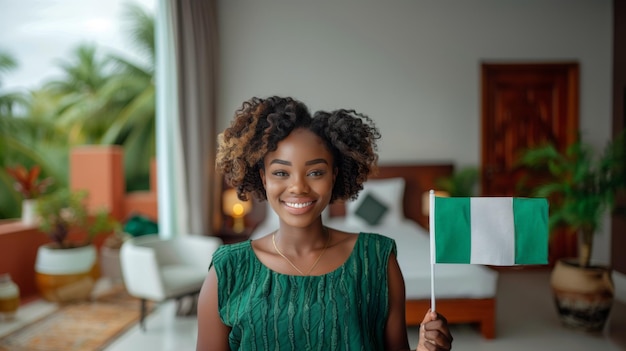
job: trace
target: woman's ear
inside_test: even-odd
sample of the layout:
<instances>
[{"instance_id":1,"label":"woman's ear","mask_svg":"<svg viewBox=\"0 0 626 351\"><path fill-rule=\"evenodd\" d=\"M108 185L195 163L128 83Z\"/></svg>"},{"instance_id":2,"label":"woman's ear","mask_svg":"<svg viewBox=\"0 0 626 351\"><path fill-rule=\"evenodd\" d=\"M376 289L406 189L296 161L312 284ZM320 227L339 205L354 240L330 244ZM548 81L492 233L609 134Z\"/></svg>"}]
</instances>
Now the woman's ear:
<instances>
[{"instance_id":1,"label":"woman's ear","mask_svg":"<svg viewBox=\"0 0 626 351\"><path fill-rule=\"evenodd\" d=\"M260 168L259 170L259 174L262 180L263 187L266 188L266 183L265 172L263 168Z\"/></svg>"}]
</instances>

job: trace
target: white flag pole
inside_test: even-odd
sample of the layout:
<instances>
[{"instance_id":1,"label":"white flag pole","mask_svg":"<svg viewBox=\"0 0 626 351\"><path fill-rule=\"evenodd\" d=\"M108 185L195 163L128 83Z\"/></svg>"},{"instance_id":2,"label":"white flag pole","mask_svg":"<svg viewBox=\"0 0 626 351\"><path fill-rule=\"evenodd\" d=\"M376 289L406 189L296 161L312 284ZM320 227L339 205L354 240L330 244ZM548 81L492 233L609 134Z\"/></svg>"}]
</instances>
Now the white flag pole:
<instances>
[{"instance_id":1,"label":"white flag pole","mask_svg":"<svg viewBox=\"0 0 626 351\"><path fill-rule=\"evenodd\" d=\"M435 206L434 205L434 190L431 189L429 195L429 223L430 241L431 271L431 311L435 312L435 290L434 286L435 264L435 235L434 228L435 224L434 217Z\"/></svg>"}]
</instances>

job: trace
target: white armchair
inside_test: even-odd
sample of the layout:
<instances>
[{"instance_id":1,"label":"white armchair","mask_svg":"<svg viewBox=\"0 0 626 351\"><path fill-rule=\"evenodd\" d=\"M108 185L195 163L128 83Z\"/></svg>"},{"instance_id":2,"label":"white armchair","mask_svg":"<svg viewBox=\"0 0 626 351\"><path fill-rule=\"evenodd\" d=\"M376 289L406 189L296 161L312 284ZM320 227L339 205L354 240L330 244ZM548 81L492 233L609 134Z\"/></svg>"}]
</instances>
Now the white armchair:
<instances>
[{"instance_id":1,"label":"white armchair","mask_svg":"<svg viewBox=\"0 0 626 351\"><path fill-rule=\"evenodd\" d=\"M140 299L141 303L140 327L145 331L146 301L161 301L171 298L176 298L179 304L183 297L197 295L207 274L212 255L223 242L220 238L207 236L195 235L180 236L172 239L163 239L156 235L146 235L130 239L122 245L120 256L123 279L127 290L129 294Z\"/></svg>"}]
</instances>

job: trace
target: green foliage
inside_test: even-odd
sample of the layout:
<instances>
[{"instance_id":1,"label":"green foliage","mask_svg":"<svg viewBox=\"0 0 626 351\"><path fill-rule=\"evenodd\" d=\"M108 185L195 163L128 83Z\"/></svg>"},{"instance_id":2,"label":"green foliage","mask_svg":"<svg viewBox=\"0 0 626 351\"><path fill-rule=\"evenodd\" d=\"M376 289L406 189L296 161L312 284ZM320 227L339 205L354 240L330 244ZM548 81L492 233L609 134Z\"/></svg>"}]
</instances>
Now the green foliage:
<instances>
[{"instance_id":1,"label":"green foliage","mask_svg":"<svg viewBox=\"0 0 626 351\"><path fill-rule=\"evenodd\" d=\"M5 73L15 69L18 65L16 60L15 59L10 53L6 52L0 52L0 73ZM2 80L0 80L1 84Z\"/></svg>"},{"instance_id":2,"label":"green foliage","mask_svg":"<svg viewBox=\"0 0 626 351\"><path fill-rule=\"evenodd\" d=\"M594 234L600 226L602 217L606 210L614 208L615 196L619 190L626 188L626 132L623 132L607 144L599 157L595 157L590 146L583 143L580 139L569 147L564 153L559 152L552 144L528 150L522 154L519 164L540 170L547 171L550 177L534 187L532 194L539 197L545 197L550 199L550 225L552 229L558 226L565 226L580 233L581 237L581 265L586 266L590 264L590 255Z\"/></svg>"},{"instance_id":3,"label":"green foliage","mask_svg":"<svg viewBox=\"0 0 626 351\"><path fill-rule=\"evenodd\" d=\"M136 47L138 52L144 55L150 62L154 62L156 49L154 40L155 36L154 17L137 4L128 3L124 11L125 27L130 39L131 43Z\"/></svg>"},{"instance_id":4,"label":"green foliage","mask_svg":"<svg viewBox=\"0 0 626 351\"><path fill-rule=\"evenodd\" d=\"M110 233L119 228L119 224L115 220L111 218L108 211L104 210L97 211L94 216L90 216L86 206L85 201L88 195L87 191L71 191L67 189L62 189L58 191L42 197L37 200L37 213L39 217L39 229L48 235L58 248L68 248L80 246L90 243L96 235ZM87 234L86 242L82 243L74 243L68 242L67 238L71 229L83 229Z\"/></svg>"},{"instance_id":5,"label":"green foliage","mask_svg":"<svg viewBox=\"0 0 626 351\"><path fill-rule=\"evenodd\" d=\"M475 196L477 184L480 176L479 171L476 167L465 167L447 177L440 178L436 180L436 185L439 189L447 192L452 197L468 197Z\"/></svg>"},{"instance_id":6,"label":"green foliage","mask_svg":"<svg viewBox=\"0 0 626 351\"><path fill-rule=\"evenodd\" d=\"M7 169L19 164L28 168L41 167L41 177L55 179L55 184L50 187L51 191L58 186L64 186L67 166L59 174L54 167L58 165L60 160L54 153L59 148L49 147L48 141L57 140L56 144L63 135L50 129L52 124L38 121L23 114L31 108L33 101L29 95L21 92L5 92L0 95L0 199L0 218L15 218L20 216L22 196L15 188L15 179ZM9 54L0 52L0 74L7 73L14 69L18 66L16 61ZM17 113L22 110L22 114Z\"/></svg>"},{"instance_id":7,"label":"green foliage","mask_svg":"<svg viewBox=\"0 0 626 351\"><path fill-rule=\"evenodd\" d=\"M0 218L14 218L19 216L19 194L13 190L13 182L4 167L20 164L30 167L38 164L42 169L42 176L54 178L55 183L51 190L68 187L69 153L73 147L88 144L122 145L125 154L124 163L127 191L140 190L149 188L150 163L156 153L155 121L154 52L154 16L136 5L128 4L124 15L126 31L130 40L147 60L141 64L136 63L119 56L102 54L99 48L92 44L78 44L68 56L59 60L58 64L63 73L61 77L27 93L15 92L0 94L0 197ZM17 63L9 54L0 52L0 83L3 74L17 68Z\"/></svg>"}]
</instances>

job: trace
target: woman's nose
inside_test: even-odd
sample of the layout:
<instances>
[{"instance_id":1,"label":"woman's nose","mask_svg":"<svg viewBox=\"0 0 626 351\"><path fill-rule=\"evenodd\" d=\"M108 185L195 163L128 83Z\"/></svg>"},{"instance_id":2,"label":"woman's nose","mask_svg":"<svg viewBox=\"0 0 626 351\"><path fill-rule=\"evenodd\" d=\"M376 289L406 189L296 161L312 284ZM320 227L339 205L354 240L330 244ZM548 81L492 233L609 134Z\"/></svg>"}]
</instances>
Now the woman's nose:
<instances>
[{"instance_id":1,"label":"woman's nose","mask_svg":"<svg viewBox=\"0 0 626 351\"><path fill-rule=\"evenodd\" d=\"M292 181L290 185L290 192L296 194L308 193L309 189L308 183L306 181L306 177L300 176L292 176Z\"/></svg>"}]
</instances>

